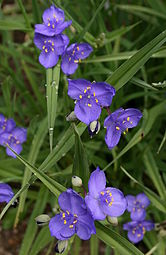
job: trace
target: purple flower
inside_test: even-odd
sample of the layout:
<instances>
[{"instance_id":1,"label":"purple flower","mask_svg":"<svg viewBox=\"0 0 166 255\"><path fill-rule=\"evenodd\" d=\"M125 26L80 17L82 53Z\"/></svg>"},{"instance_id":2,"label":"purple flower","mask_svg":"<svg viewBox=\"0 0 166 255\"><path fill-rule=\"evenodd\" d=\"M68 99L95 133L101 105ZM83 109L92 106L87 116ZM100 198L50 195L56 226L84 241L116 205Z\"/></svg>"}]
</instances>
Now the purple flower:
<instances>
[{"instance_id":1,"label":"purple flower","mask_svg":"<svg viewBox=\"0 0 166 255\"><path fill-rule=\"evenodd\" d=\"M154 223L151 221L131 221L133 222L129 222L123 225L123 229L128 231L128 238L131 242L136 243L140 242L143 238L145 233L147 232L145 231L151 231L154 227Z\"/></svg>"},{"instance_id":2,"label":"purple flower","mask_svg":"<svg viewBox=\"0 0 166 255\"><path fill-rule=\"evenodd\" d=\"M41 65L42 65L46 68L50 68L56 65L59 59L59 56L63 53L69 42L69 38L65 35L59 35L51 37L46 36L38 33L35 33L34 40L35 45L42 51L39 57L39 61Z\"/></svg>"},{"instance_id":3,"label":"purple flower","mask_svg":"<svg viewBox=\"0 0 166 255\"><path fill-rule=\"evenodd\" d=\"M61 212L51 219L49 225L50 231L52 236L54 236L58 239L63 240L67 239L76 234L81 238L79 239L88 240L91 236L91 235L96 233L94 222L94 221L90 212L87 208L84 199L71 189L68 189L68 190L64 192L59 196L58 201L59 205L61 209Z\"/></svg>"},{"instance_id":4,"label":"purple flower","mask_svg":"<svg viewBox=\"0 0 166 255\"><path fill-rule=\"evenodd\" d=\"M48 36L52 36L57 35L63 32L64 29L71 25L72 21L71 20L66 22L64 22L65 18L64 11L58 8L56 8L53 4L51 7L45 10L42 17L43 17L43 20L44 24L36 24L35 27L35 33L39 33Z\"/></svg>"},{"instance_id":5,"label":"purple flower","mask_svg":"<svg viewBox=\"0 0 166 255\"><path fill-rule=\"evenodd\" d=\"M77 100L76 103L74 111L77 118L81 121L88 125L92 122L98 119L101 113L101 106L106 107L110 105L112 101L112 99L115 94L115 89L111 86L108 84L104 82L96 82L90 83L92 82L83 79L79 79L75 80L68 79L69 86L68 87L68 95L73 99Z\"/></svg>"},{"instance_id":6,"label":"purple flower","mask_svg":"<svg viewBox=\"0 0 166 255\"><path fill-rule=\"evenodd\" d=\"M138 125L139 120L142 118L142 114L138 109L130 108L129 108L125 110L122 107L114 112L105 119L104 126L105 127L107 128L107 132L105 137L105 141L109 149L111 149L115 147L118 143L120 139L122 131L123 132L128 131L128 128L132 128Z\"/></svg>"},{"instance_id":7,"label":"purple flower","mask_svg":"<svg viewBox=\"0 0 166 255\"><path fill-rule=\"evenodd\" d=\"M22 146L21 144L25 142L27 138L27 130L25 128L21 128L17 127L14 129L9 133L3 133L0 137L0 145L5 146L5 144L7 144L19 155L22 150ZM10 157L16 158L15 154L8 148L6 148L6 151L7 155L12 156Z\"/></svg>"},{"instance_id":8,"label":"purple flower","mask_svg":"<svg viewBox=\"0 0 166 255\"><path fill-rule=\"evenodd\" d=\"M12 119L8 119L3 116L5 115L0 114L0 134L4 133L5 132L10 132L16 125L15 121Z\"/></svg>"},{"instance_id":9,"label":"purple flower","mask_svg":"<svg viewBox=\"0 0 166 255\"><path fill-rule=\"evenodd\" d=\"M93 50L93 48L87 43L82 43L78 44L77 43L70 45L63 54L62 56L62 60L61 67L63 72L67 75L73 74L76 70L78 67L78 63L82 61L80 60L87 58Z\"/></svg>"},{"instance_id":10,"label":"purple flower","mask_svg":"<svg viewBox=\"0 0 166 255\"><path fill-rule=\"evenodd\" d=\"M88 184L89 192L87 196L85 197L85 201L92 214L94 219L97 220L104 220L107 215L113 217L117 217L123 214L126 209L127 204L125 198L123 194L119 189L108 187L106 189L106 179L105 175L103 171L100 171L99 166L91 175Z\"/></svg>"},{"instance_id":11,"label":"purple flower","mask_svg":"<svg viewBox=\"0 0 166 255\"><path fill-rule=\"evenodd\" d=\"M126 197L127 203L127 209L130 213L131 212L130 216L133 221L135 221L144 220L146 216L146 212L145 208L149 206L150 202L150 201L147 196L143 193L140 193L135 197L131 195L127 195Z\"/></svg>"},{"instance_id":12,"label":"purple flower","mask_svg":"<svg viewBox=\"0 0 166 255\"><path fill-rule=\"evenodd\" d=\"M11 187L7 184L3 183L0 183L0 202L5 202L7 203L13 198L14 194Z\"/></svg>"}]
</instances>

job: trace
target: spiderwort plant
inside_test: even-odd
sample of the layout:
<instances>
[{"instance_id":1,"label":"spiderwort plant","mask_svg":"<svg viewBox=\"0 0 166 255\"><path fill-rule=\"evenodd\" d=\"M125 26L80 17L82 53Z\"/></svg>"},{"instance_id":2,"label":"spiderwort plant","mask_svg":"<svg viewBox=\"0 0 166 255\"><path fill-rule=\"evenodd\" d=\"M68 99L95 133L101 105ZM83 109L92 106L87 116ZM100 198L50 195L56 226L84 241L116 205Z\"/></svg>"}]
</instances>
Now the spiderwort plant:
<instances>
[{"instance_id":1,"label":"spiderwort plant","mask_svg":"<svg viewBox=\"0 0 166 255\"><path fill-rule=\"evenodd\" d=\"M107 128L106 136L105 137L105 141L107 145L110 150L114 148L118 143L120 139L122 133L122 131L125 135L129 128L132 128L138 125L139 122L142 117L142 113L137 109L133 108L129 108L125 110L122 108L120 108L107 117L104 122L104 127Z\"/></svg>"},{"instance_id":2,"label":"spiderwort plant","mask_svg":"<svg viewBox=\"0 0 166 255\"><path fill-rule=\"evenodd\" d=\"M111 86L108 84L104 82L91 82L87 80L83 79L78 79L74 80L68 79L68 94L72 99L76 100L76 103L74 111L77 118L81 121L88 125L92 122L98 119L101 113L101 107L107 107L111 105L113 96L115 95L115 89Z\"/></svg>"},{"instance_id":3,"label":"spiderwort plant","mask_svg":"<svg viewBox=\"0 0 166 255\"><path fill-rule=\"evenodd\" d=\"M59 59L59 56L62 55L62 54L69 43L69 38L65 35L61 35L61 34L56 36L50 37L37 33L35 33L34 40L35 45L41 50L42 50L40 55L39 57L39 61L41 65L43 65L46 69L49 68L54 67L57 63Z\"/></svg>"},{"instance_id":4,"label":"spiderwort plant","mask_svg":"<svg viewBox=\"0 0 166 255\"><path fill-rule=\"evenodd\" d=\"M16 127L16 128L12 130L9 132L3 133L0 137L0 145L4 146L8 145L18 154L20 154L22 150L22 143L24 143L26 141L27 137L27 130L24 128ZM12 157L15 158L16 158L16 156L7 146L6 151L7 155Z\"/></svg>"},{"instance_id":5,"label":"spiderwort plant","mask_svg":"<svg viewBox=\"0 0 166 255\"><path fill-rule=\"evenodd\" d=\"M130 216L133 221L135 221L144 220L146 216L146 207L148 207L150 203L150 201L147 196L143 193L140 193L135 197L131 195L127 195L126 197L127 203L127 211L131 213Z\"/></svg>"},{"instance_id":6,"label":"spiderwort plant","mask_svg":"<svg viewBox=\"0 0 166 255\"><path fill-rule=\"evenodd\" d=\"M143 238L145 233L147 232L145 231L152 231L150 230L154 229L154 223L151 221L131 221L133 222L129 222L123 225L123 229L128 231L128 238L131 242L136 243L140 242Z\"/></svg>"},{"instance_id":7,"label":"spiderwort plant","mask_svg":"<svg viewBox=\"0 0 166 255\"><path fill-rule=\"evenodd\" d=\"M94 222L94 220L90 212L87 208L84 199L74 191L71 189L66 189L68 190L64 192L59 196L58 201L59 205L61 209L61 212L51 219L49 224L49 228L52 236L53 236L60 240L64 240L68 239L75 234L77 234L81 240L88 240L91 236L91 235L96 233Z\"/></svg>"},{"instance_id":8,"label":"spiderwort plant","mask_svg":"<svg viewBox=\"0 0 166 255\"><path fill-rule=\"evenodd\" d=\"M88 57L91 53L93 50L93 48L87 43L81 43L79 44L75 43L71 45L65 50L65 51L62 56L62 60L61 65L62 71L67 75L73 74L76 70L78 67L78 63L80 63L82 59L84 59Z\"/></svg>"},{"instance_id":9,"label":"spiderwort plant","mask_svg":"<svg viewBox=\"0 0 166 255\"><path fill-rule=\"evenodd\" d=\"M66 22L64 21L65 19L64 11L62 9L58 8L56 8L53 4L52 6L44 11L43 16L43 24L36 24L35 27L35 33L39 33L43 35L49 36L53 36L61 34L64 30L66 28L70 26L72 22L71 20Z\"/></svg>"},{"instance_id":10,"label":"spiderwort plant","mask_svg":"<svg viewBox=\"0 0 166 255\"><path fill-rule=\"evenodd\" d=\"M96 167L98 168L94 171L92 173L89 180L88 185L89 192L85 198L85 201L87 206L90 210L95 220L103 220L105 219L107 215L112 217L116 217L120 216L125 212L126 208L127 205L126 200L123 194L119 189L108 187L106 187L106 178L104 172L99 169L99 167Z\"/></svg>"},{"instance_id":11,"label":"spiderwort plant","mask_svg":"<svg viewBox=\"0 0 166 255\"><path fill-rule=\"evenodd\" d=\"M4 183L0 183L0 202L5 202L7 203L13 198L14 194L13 190L12 189L8 184Z\"/></svg>"},{"instance_id":12,"label":"spiderwort plant","mask_svg":"<svg viewBox=\"0 0 166 255\"><path fill-rule=\"evenodd\" d=\"M9 132L13 129L15 128L16 124L14 120L12 119L8 119L2 114L0 114L0 135L5 132Z\"/></svg>"}]
</instances>

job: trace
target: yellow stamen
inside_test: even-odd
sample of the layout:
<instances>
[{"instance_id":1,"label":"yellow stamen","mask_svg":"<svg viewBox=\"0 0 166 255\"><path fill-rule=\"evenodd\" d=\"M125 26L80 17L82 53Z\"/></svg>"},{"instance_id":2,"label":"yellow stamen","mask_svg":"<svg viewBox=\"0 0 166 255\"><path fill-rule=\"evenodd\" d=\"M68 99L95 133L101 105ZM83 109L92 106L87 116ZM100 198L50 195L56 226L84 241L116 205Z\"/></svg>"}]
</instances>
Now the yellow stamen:
<instances>
[{"instance_id":1,"label":"yellow stamen","mask_svg":"<svg viewBox=\"0 0 166 255\"><path fill-rule=\"evenodd\" d=\"M71 57L70 56L69 61L71 61Z\"/></svg>"},{"instance_id":2,"label":"yellow stamen","mask_svg":"<svg viewBox=\"0 0 166 255\"><path fill-rule=\"evenodd\" d=\"M89 86L88 85L87 90L90 90L92 88Z\"/></svg>"},{"instance_id":3,"label":"yellow stamen","mask_svg":"<svg viewBox=\"0 0 166 255\"><path fill-rule=\"evenodd\" d=\"M127 117L127 121L131 120L130 119L130 117Z\"/></svg>"},{"instance_id":4,"label":"yellow stamen","mask_svg":"<svg viewBox=\"0 0 166 255\"><path fill-rule=\"evenodd\" d=\"M137 237L141 237L141 234L137 234Z\"/></svg>"},{"instance_id":5,"label":"yellow stamen","mask_svg":"<svg viewBox=\"0 0 166 255\"><path fill-rule=\"evenodd\" d=\"M77 45L77 49L79 52L79 47Z\"/></svg>"},{"instance_id":6,"label":"yellow stamen","mask_svg":"<svg viewBox=\"0 0 166 255\"><path fill-rule=\"evenodd\" d=\"M116 128L117 130L121 130L120 129L117 125Z\"/></svg>"},{"instance_id":7,"label":"yellow stamen","mask_svg":"<svg viewBox=\"0 0 166 255\"><path fill-rule=\"evenodd\" d=\"M112 206L112 202L111 203L110 201L109 206Z\"/></svg>"},{"instance_id":8,"label":"yellow stamen","mask_svg":"<svg viewBox=\"0 0 166 255\"><path fill-rule=\"evenodd\" d=\"M69 228L73 228L73 225L69 225Z\"/></svg>"},{"instance_id":9,"label":"yellow stamen","mask_svg":"<svg viewBox=\"0 0 166 255\"><path fill-rule=\"evenodd\" d=\"M54 48L52 48L52 51L54 51Z\"/></svg>"},{"instance_id":10,"label":"yellow stamen","mask_svg":"<svg viewBox=\"0 0 166 255\"><path fill-rule=\"evenodd\" d=\"M50 23L48 23L48 28L50 25Z\"/></svg>"},{"instance_id":11,"label":"yellow stamen","mask_svg":"<svg viewBox=\"0 0 166 255\"><path fill-rule=\"evenodd\" d=\"M88 107L92 107L92 105L90 104L88 104Z\"/></svg>"},{"instance_id":12,"label":"yellow stamen","mask_svg":"<svg viewBox=\"0 0 166 255\"><path fill-rule=\"evenodd\" d=\"M73 224L76 224L77 222L77 220L73 221Z\"/></svg>"},{"instance_id":13,"label":"yellow stamen","mask_svg":"<svg viewBox=\"0 0 166 255\"><path fill-rule=\"evenodd\" d=\"M104 195L104 192L100 192L101 195Z\"/></svg>"},{"instance_id":14,"label":"yellow stamen","mask_svg":"<svg viewBox=\"0 0 166 255\"><path fill-rule=\"evenodd\" d=\"M84 52L81 52L82 55L84 55Z\"/></svg>"},{"instance_id":15,"label":"yellow stamen","mask_svg":"<svg viewBox=\"0 0 166 255\"><path fill-rule=\"evenodd\" d=\"M45 49L45 45L44 44L43 49Z\"/></svg>"},{"instance_id":16,"label":"yellow stamen","mask_svg":"<svg viewBox=\"0 0 166 255\"><path fill-rule=\"evenodd\" d=\"M105 199L106 203L108 203L108 201L109 200Z\"/></svg>"},{"instance_id":17,"label":"yellow stamen","mask_svg":"<svg viewBox=\"0 0 166 255\"><path fill-rule=\"evenodd\" d=\"M64 214L63 212L62 217L65 218L65 213Z\"/></svg>"},{"instance_id":18,"label":"yellow stamen","mask_svg":"<svg viewBox=\"0 0 166 255\"><path fill-rule=\"evenodd\" d=\"M78 63L79 61L78 60L74 60L74 63Z\"/></svg>"},{"instance_id":19,"label":"yellow stamen","mask_svg":"<svg viewBox=\"0 0 166 255\"><path fill-rule=\"evenodd\" d=\"M112 193L110 191L109 195L112 196Z\"/></svg>"},{"instance_id":20,"label":"yellow stamen","mask_svg":"<svg viewBox=\"0 0 166 255\"><path fill-rule=\"evenodd\" d=\"M54 23L52 26L53 30L55 27Z\"/></svg>"},{"instance_id":21,"label":"yellow stamen","mask_svg":"<svg viewBox=\"0 0 166 255\"><path fill-rule=\"evenodd\" d=\"M64 219L64 226L67 222L66 219L65 221Z\"/></svg>"},{"instance_id":22,"label":"yellow stamen","mask_svg":"<svg viewBox=\"0 0 166 255\"><path fill-rule=\"evenodd\" d=\"M79 95L79 98L82 99L82 95Z\"/></svg>"},{"instance_id":23,"label":"yellow stamen","mask_svg":"<svg viewBox=\"0 0 166 255\"><path fill-rule=\"evenodd\" d=\"M56 15L54 13L53 17L56 18Z\"/></svg>"},{"instance_id":24,"label":"yellow stamen","mask_svg":"<svg viewBox=\"0 0 166 255\"><path fill-rule=\"evenodd\" d=\"M98 99L95 99L96 103L98 103Z\"/></svg>"},{"instance_id":25,"label":"yellow stamen","mask_svg":"<svg viewBox=\"0 0 166 255\"><path fill-rule=\"evenodd\" d=\"M45 50L46 54L48 51L46 48Z\"/></svg>"},{"instance_id":26,"label":"yellow stamen","mask_svg":"<svg viewBox=\"0 0 166 255\"><path fill-rule=\"evenodd\" d=\"M95 98L95 91L93 94Z\"/></svg>"},{"instance_id":27,"label":"yellow stamen","mask_svg":"<svg viewBox=\"0 0 166 255\"><path fill-rule=\"evenodd\" d=\"M88 95L88 99L89 98L92 96Z\"/></svg>"},{"instance_id":28,"label":"yellow stamen","mask_svg":"<svg viewBox=\"0 0 166 255\"><path fill-rule=\"evenodd\" d=\"M66 213L69 215L70 214L68 210L66 210Z\"/></svg>"},{"instance_id":29,"label":"yellow stamen","mask_svg":"<svg viewBox=\"0 0 166 255\"><path fill-rule=\"evenodd\" d=\"M85 93L88 91L85 89L84 92Z\"/></svg>"},{"instance_id":30,"label":"yellow stamen","mask_svg":"<svg viewBox=\"0 0 166 255\"><path fill-rule=\"evenodd\" d=\"M128 132L128 128L126 128L126 132Z\"/></svg>"},{"instance_id":31,"label":"yellow stamen","mask_svg":"<svg viewBox=\"0 0 166 255\"><path fill-rule=\"evenodd\" d=\"M74 214L74 217L78 217L77 214Z\"/></svg>"}]
</instances>

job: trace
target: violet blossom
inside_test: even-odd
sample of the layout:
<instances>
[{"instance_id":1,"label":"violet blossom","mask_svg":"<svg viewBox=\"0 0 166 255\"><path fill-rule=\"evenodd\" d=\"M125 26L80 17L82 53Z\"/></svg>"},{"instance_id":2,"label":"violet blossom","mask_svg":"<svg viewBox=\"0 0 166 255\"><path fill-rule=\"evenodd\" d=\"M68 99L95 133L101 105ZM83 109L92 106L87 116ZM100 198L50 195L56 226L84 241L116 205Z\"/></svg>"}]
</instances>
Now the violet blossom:
<instances>
[{"instance_id":1,"label":"violet blossom","mask_svg":"<svg viewBox=\"0 0 166 255\"><path fill-rule=\"evenodd\" d=\"M117 217L122 215L126 209L127 204L124 196L122 192L118 189L110 187L106 187L106 178L104 172L99 169L99 167L97 167L97 168L91 175L88 184L89 192L85 198L85 201L87 206L90 210L95 220L103 220L105 219L107 215L113 217Z\"/></svg>"},{"instance_id":2,"label":"violet blossom","mask_svg":"<svg viewBox=\"0 0 166 255\"><path fill-rule=\"evenodd\" d=\"M46 36L53 36L58 35L62 33L64 29L71 25L72 21L64 21L65 19L64 11L62 9L58 8L56 8L53 4L51 7L45 10L42 17L43 17L43 24L36 24L35 27L35 33L39 33Z\"/></svg>"},{"instance_id":3,"label":"violet blossom","mask_svg":"<svg viewBox=\"0 0 166 255\"><path fill-rule=\"evenodd\" d=\"M10 132L14 127L15 129L16 124L14 120L10 118L11 119L7 119L3 114L0 114L0 135L5 132Z\"/></svg>"},{"instance_id":4,"label":"violet blossom","mask_svg":"<svg viewBox=\"0 0 166 255\"><path fill-rule=\"evenodd\" d=\"M147 232L145 231L151 231L154 227L154 223L151 221L148 220L144 221L135 221L129 222L123 225L123 229L128 231L128 238L131 242L136 243L140 242L143 238L145 233Z\"/></svg>"},{"instance_id":5,"label":"violet blossom","mask_svg":"<svg viewBox=\"0 0 166 255\"><path fill-rule=\"evenodd\" d=\"M148 207L150 203L150 201L147 196L143 193L140 193L135 197L131 195L127 195L126 197L127 203L127 210L131 213L130 216L133 221L135 221L144 220L146 216L146 207Z\"/></svg>"},{"instance_id":6,"label":"violet blossom","mask_svg":"<svg viewBox=\"0 0 166 255\"><path fill-rule=\"evenodd\" d=\"M4 183L0 183L0 202L5 202L7 203L13 198L14 194L12 189L8 184Z\"/></svg>"},{"instance_id":7,"label":"violet blossom","mask_svg":"<svg viewBox=\"0 0 166 255\"><path fill-rule=\"evenodd\" d=\"M142 113L137 109L133 108L129 108L124 110L123 108L120 108L107 117L104 122L104 127L107 128L107 132L105 137L105 141L107 145L110 150L115 147L118 143L120 139L122 132L125 134L128 130L130 128L132 128L138 125L139 122L142 117Z\"/></svg>"},{"instance_id":8,"label":"violet blossom","mask_svg":"<svg viewBox=\"0 0 166 255\"><path fill-rule=\"evenodd\" d=\"M68 79L69 86L68 87L68 94L72 99L76 100L76 103L74 111L77 118L81 121L88 125L92 122L98 119L101 113L101 107L107 107L111 105L112 99L115 94L115 89L111 86L105 82L91 82L87 80L83 79L79 79L75 80Z\"/></svg>"},{"instance_id":9,"label":"violet blossom","mask_svg":"<svg viewBox=\"0 0 166 255\"><path fill-rule=\"evenodd\" d=\"M65 50L65 51L62 56L62 60L61 65L62 71L67 75L73 74L76 70L78 67L78 63L80 63L82 59L84 59L88 57L93 50L93 48L87 43L81 43L79 44L75 43L71 45Z\"/></svg>"},{"instance_id":10,"label":"violet blossom","mask_svg":"<svg viewBox=\"0 0 166 255\"><path fill-rule=\"evenodd\" d=\"M90 212L87 208L84 199L74 191L71 189L66 189L68 190L64 192L59 196L58 201L61 211L60 213L56 215L50 220L49 227L52 236L53 236L60 240L65 240L76 234L78 235L80 239L85 240L90 239L91 235L96 233L94 222L94 220Z\"/></svg>"}]
</instances>

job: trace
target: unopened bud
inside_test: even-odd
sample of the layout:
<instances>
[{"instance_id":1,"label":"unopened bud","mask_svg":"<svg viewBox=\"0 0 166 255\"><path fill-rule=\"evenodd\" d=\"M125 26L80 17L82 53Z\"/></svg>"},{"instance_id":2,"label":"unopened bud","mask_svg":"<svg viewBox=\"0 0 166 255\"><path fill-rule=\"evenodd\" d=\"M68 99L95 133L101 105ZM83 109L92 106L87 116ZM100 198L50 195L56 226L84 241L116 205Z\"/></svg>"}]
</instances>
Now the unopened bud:
<instances>
[{"instance_id":1,"label":"unopened bud","mask_svg":"<svg viewBox=\"0 0 166 255\"><path fill-rule=\"evenodd\" d=\"M55 252L61 254L63 254L65 251L68 245L68 240L60 240L56 243L55 248Z\"/></svg>"},{"instance_id":2,"label":"unopened bud","mask_svg":"<svg viewBox=\"0 0 166 255\"><path fill-rule=\"evenodd\" d=\"M81 187L82 185L82 179L81 178L77 176L73 176L72 179L72 185L76 187Z\"/></svg>"},{"instance_id":3,"label":"unopened bud","mask_svg":"<svg viewBox=\"0 0 166 255\"><path fill-rule=\"evenodd\" d=\"M97 135L100 130L100 123L97 119L97 121L94 121L89 124L88 129L89 134L91 138L92 138L96 133Z\"/></svg>"},{"instance_id":4,"label":"unopened bud","mask_svg":"<svg viewBox=\"0 0 166 255\"><path fill-rule=\"evenodd\" d=\"M118 224L118 218L116 217L107 216L107 221L113 225L113 226L117 226Z\"/></svg>"},{"instance_id":5,"label":"unopened bud","mask_svg":"<svg viewBox=\"0 0 166 255\"><path fill-rule=\"evenodd\" d=\"M35 220L38 226L43 226L48 224L50 220L50 218L47 214L43 214L38 216L35 218Z\"/></svg>"},{"instance_id":6,"label":"unopened bud","mask_svg":"<svg viewBox=\"0 0 166 255\"><path fill-rule=\"evenodd\" d=\"M71 122L73 122L77 120L77 118L73 110L71 113L66 116L66 121Z\"/></svg>"},{"instance_id":7,"label":"unopened bud","mask_svg":"<svg viewBox=\"0 0 166 255\"><path fill-rule=\"evenodd\" d=\"M18 204L18 200L16 199L12 204L13 207L16 208Z\"/></svg>"}]
</instances>

